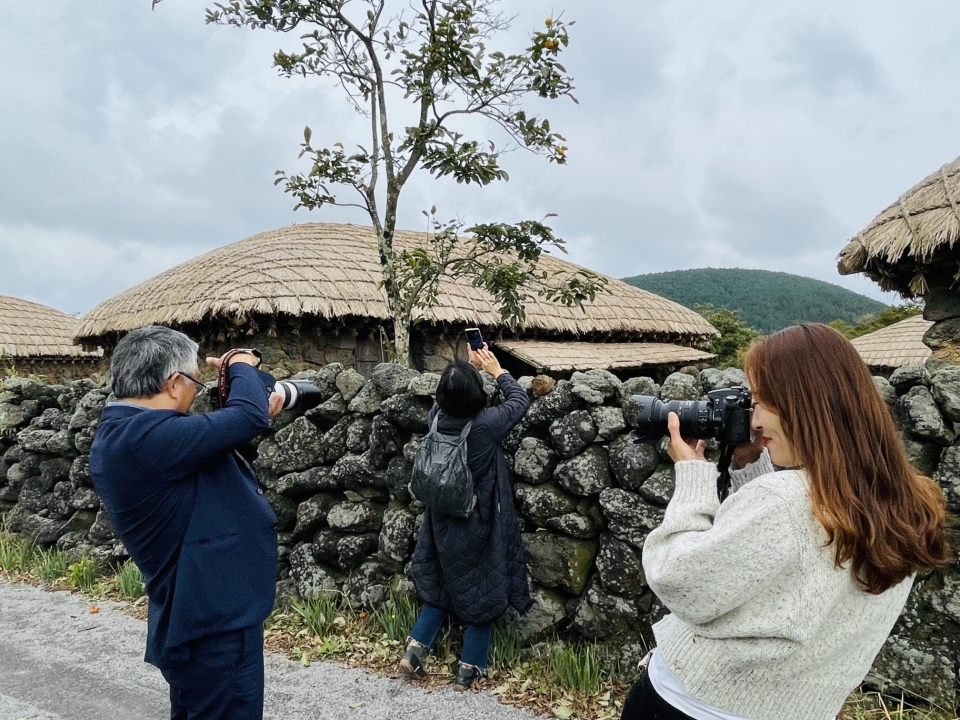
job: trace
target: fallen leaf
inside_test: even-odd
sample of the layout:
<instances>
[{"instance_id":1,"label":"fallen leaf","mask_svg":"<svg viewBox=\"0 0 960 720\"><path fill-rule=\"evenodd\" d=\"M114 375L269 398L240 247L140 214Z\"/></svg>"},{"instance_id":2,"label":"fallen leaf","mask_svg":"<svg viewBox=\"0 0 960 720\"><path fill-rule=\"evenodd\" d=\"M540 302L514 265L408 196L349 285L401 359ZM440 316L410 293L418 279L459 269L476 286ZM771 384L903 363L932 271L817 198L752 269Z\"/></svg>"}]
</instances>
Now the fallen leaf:
<instances>
[{"instance_id":1,"label":"fallen leaf","mask_svg":"<svg viewBox=\"0 0 960 720\"><path fill-rule=\"evenodd\" d=\"M565 704L560 704L552 710L554 715L561 720L567 720L572 717L574 710L572 706Z\"/></svg>"},{"instance_id":2,"label":"fallen leaf","mask_svg":"<svg viewBox=\"0 0 960 720\"><path fill-rule=\"evenodd\" d=\"M97 606L92 606L90 609L90 614L97 614L100 612L100 608Z\"/></svg>"},{"instance_id":3,"label":"fallen leaf","mask_svg":"<svg viewBox=\"0 0 960 720\"><path fill-rule=\"evenodd\" d=\"M349 705L350 709L355 709L359 708L363 706L363 702L354 702Z\"/></svg>"}]
</instances>

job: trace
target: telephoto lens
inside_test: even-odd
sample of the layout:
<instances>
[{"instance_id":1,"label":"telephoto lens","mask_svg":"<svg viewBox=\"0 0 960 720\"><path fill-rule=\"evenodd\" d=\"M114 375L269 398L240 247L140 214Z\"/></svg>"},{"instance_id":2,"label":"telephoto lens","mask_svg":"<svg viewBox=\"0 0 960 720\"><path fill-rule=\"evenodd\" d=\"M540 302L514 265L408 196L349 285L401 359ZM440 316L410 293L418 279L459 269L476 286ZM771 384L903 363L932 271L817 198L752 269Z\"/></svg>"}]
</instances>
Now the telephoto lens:
<instances>
[{"instance_id":1,"label":"telephoto lens","mask_svg":"<svg viewBox=\"0 0 960 720\"><path fill-rule=\"evenodd\" d=\"M286 381L277 381L273 390L284 398L282 407L283 411L303 412L315 408L323 402L322 392L318 387L305 380L290 380Z\"/></svg>"},{"instance_id":2,"label":"telephoto lens","mask_svg":"<svg viewBox=\"0 0 960 720\"><path fill-rule=\"evenodd\" d=\"M668 435L668 417L670 412L676 413L679 419L681 436L690 439L716 439L729 445L742 445L751 442L750 420L752 415L752 398L749 391L739 386L711 391L703 401L672 400L665 402L654 396L632 395L627 414L628 422L635 427L642 438L653 438Z\"/></svg>"}]
</instances>

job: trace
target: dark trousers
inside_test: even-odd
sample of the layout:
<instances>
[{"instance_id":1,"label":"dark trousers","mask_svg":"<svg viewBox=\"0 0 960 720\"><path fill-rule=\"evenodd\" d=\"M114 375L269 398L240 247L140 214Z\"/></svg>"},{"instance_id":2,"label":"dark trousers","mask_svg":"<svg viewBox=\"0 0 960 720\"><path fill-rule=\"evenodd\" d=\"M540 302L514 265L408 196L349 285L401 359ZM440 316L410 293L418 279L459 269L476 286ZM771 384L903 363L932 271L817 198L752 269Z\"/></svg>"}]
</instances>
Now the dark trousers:
<instances>
[{"instance_id":1,"label":"dark trousers","mask_svg":"<svg viewBox=\"0 0 960 720\"><path fill-rule=\"evenodd\" d=\"M649 679L648 674L644 669L642 676L634 683L625 701L620 720L694 720L689 716L683 713L665 701L656 691Z\"/></svg>"},{"instance_id":2,"label":"dark trousers","mask_svg":"<svg viewBox=\"0 0 960 720\"><path fill-rule=\"evenodd\" d=\"M465 632L461 662L483 670L487 669L489 649L492 631L492 624L481 626L467 625ZM414 626L410 633L410 637L425 647L432 649L436 637L446 616L446 611L433 606L427 605L422 609Z\"/></svg>"},{"instance_id":3,"label":"dark trousers","mask_svg":"<svg viewBox=\"0 0 960 720\"><path fill-rule=\"evenodd\" d=\"M176 656L160 670L170 686L171 720L263 720L264 680L263 626L256 626L197 639L178 647Z\"/></svg>"}]
</instances>

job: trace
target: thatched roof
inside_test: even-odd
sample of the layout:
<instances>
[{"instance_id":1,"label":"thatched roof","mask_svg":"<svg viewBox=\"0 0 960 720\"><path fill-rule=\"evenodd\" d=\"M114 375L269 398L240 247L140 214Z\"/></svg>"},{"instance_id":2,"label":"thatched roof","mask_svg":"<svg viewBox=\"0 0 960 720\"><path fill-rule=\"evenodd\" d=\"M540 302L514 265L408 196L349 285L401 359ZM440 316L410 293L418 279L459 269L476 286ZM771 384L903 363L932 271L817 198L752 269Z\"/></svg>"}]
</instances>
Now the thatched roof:
<instances>
[{"instance_id":1,"label":"thatched roof","mask_svg":"<svg viewBox=\"0 0 960 720\"><path fill-rule=\"evenodd\" d=\"M531 366L539 373L560 373L587 369L628 370L645 367L703 362L715 358L712 354L686 347L659 343L600 343L533 341L497 341L494 346Z\"/></svg>"},{"instance_id":2,"label":"thatched roof","mask_svg":"<svg viewBox=\"0 0 960 720\"><path fill-rule=\"evenodd\" d=\"M381 273L374 231L366 226L332 224L301 224L263 233L211 251L162 273L99 304L82 318L75 337L86 344L151 323L174 325L196 323L218 317L242 323L248 315L312 315L330 319L357 317L384 321L390 319L383 290L379 288ZM580 335L626 333L698 343L717 335L716 330L698 314L678 304L611 278L609 291L582 309L562 306L537 298L526 304L528 329ZM502 322L488 295L469 283L443 283L438 306L425 313L424 319L443 324L473 324L483 327L498 327ZM545 256L540 267L549 272L573 272L577 267L551 256ZM398 230L395 240L405 248L425 243L428 235Z\"/></svg>"},{"instance_id":3,"label":"thatched roof","mask_svg":"<svg viewBox=\"0 0 960 720\"><path fill-rule=\"evenodd\" d=\"M927 293L931 272L954 277L960 269L960 252L953 249L960 236L960 157L918 183L882 212L862 231L849 241L839 255L838 268L841 274L864 273L886 290L898 291L908 298Z\"/></svg>"},{"instance_id":4,"label":"thatched roof","mask_svg":"<svg viewBox=\"0 0 960 720\"><path fill-rule=\"evenodd\" d=\"M931 349L922 342L923 335L933 323L917 315L863 336L853 339L852 343L868 366L872 368L897 368L902 366L921 362L931 355Z\"/></svg>"},{"instance_id":5,"label":"thatched roof","mask_svg":"<svg viewBox=\"0 0 960 720\"><path fill-rule=\"evenodd\" d=\"M101 353L87 353L73 343L72 338L79 321L70 315L40 304L0 294L0 353L9 358L58 359L97 357Z\"/></svg>"}]
</instances>

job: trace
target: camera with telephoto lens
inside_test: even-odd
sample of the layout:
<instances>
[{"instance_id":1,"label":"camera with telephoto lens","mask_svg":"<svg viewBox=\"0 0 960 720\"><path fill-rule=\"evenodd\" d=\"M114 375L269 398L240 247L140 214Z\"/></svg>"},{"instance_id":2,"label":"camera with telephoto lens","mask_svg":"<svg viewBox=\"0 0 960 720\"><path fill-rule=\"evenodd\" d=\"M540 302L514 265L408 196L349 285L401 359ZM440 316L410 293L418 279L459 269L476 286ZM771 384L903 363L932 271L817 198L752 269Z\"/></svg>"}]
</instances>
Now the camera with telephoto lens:
<instances>
[{"instance_id":1,"label":"camera with telephoto lens","mask_svg":"<svg viewBox=\"0 0 960 720\"><path fill-rule=\"evenodd\" d=\"M289 380L285 381L277 381L273 390L284 398L282 406L283 411L303 412L315 408L324 401L321 390L315 385L305 380Z\"/></svg>"},{"instance_id":2,"label":"camera with telephoto lens","mask_svg":"<svg viewBox=\"0 0 960 720\"><path fill-rule=\"evenodd\" d=\"M748 444L752 441L751 421L752 415L752 398L748 389L738 386L710 391L705 401L672 400L665 402L654 396L634 395L630 398L633 404L631 421L643 438L653 438L669 434L668 425L669 412L675 412L680 420L680 436L690 439L716 439L723 445L730 447Z\"/></svg>"}]
</instances>

